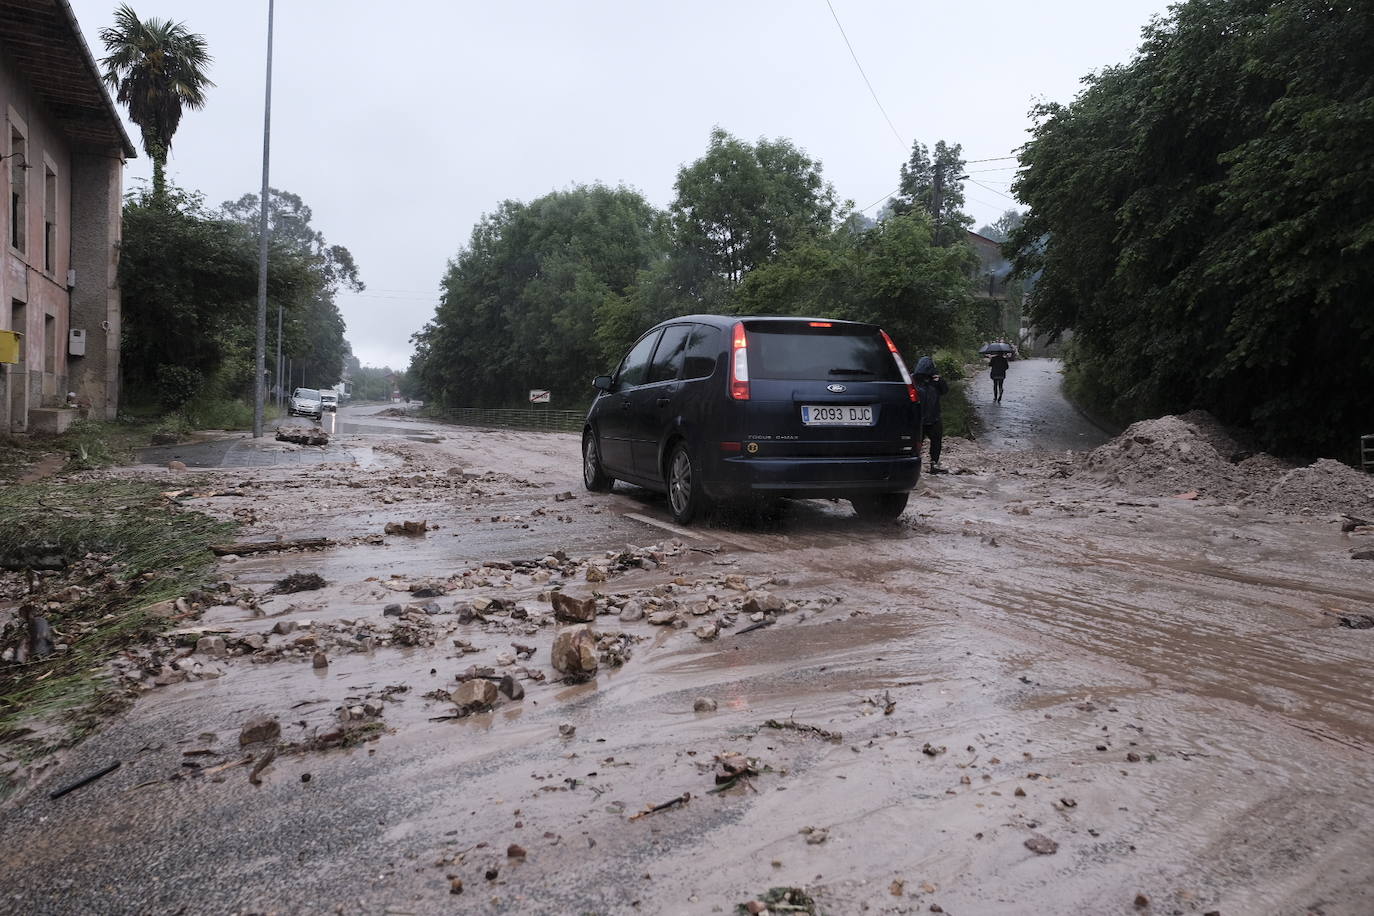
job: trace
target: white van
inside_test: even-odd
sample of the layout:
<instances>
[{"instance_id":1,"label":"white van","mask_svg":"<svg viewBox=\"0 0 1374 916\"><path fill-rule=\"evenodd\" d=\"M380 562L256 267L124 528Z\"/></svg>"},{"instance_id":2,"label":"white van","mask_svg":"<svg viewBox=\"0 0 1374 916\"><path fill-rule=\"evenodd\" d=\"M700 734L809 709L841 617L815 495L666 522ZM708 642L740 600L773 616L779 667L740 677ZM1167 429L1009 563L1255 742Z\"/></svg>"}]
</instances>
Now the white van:
<instances>
[{"instance_id":1,"label":"white van","mask_svg":"<svg viewBox=\"0 0 1374 916\"><path fill-rule=\"evenodd\" d=\"M323 411L337 411L338 403L339 399L337 391L325 389L320 391L321 405Z\"/></svg>"}]
</instances>

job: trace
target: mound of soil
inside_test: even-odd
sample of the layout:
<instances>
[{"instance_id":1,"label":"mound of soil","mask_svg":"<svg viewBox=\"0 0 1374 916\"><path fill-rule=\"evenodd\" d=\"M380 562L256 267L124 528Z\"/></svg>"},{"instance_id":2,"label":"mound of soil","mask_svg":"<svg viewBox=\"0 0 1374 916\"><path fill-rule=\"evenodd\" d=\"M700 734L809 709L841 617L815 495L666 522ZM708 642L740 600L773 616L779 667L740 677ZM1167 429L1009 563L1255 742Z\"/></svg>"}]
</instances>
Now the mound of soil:
<instances>
[{"instance_id":1,"label":"mound of soil","mask_svg":"<svg viewBox=\"0 0 1374 916\"><path fill-rule=\"evenodd\" d=\"M1167 416L1135 423L1116 438L1089 453L1081 473L1116 483L1134 491L1154 496L1169 496L1191 491L1205 497L1291 513L1307 511L1322 513L1369 511L1374 505L1374 477L1332 460L1322 459L1309 466L1296 468L1266 453L1256 452L1204 410L1177 416Z\"/></svg>"},{"instance_id":2,"label":"mound of soil","mask_svg":"<svg viewBox=\"0 0 1374 916\"><path fill-rule=\"evenodd\" d=\"M1282 475L1264 496L1274 504L1294 510L1309 509L1315 512L1326 513L1348 512L1367 515L1370 509L1374 509L1374 476L1331 459L1321 459L1308 466L1295 468Z\"/></svg>"},{"instance_id":3,"label":"mound of soil","mask_svg":"<svg viewBox=\"0 0 1374 916\"><path fill-rule=\"evenodd\" d=\"M1085 465L1085 473L1113 481L1136 491L1162 496L1189 491L1223 500L1238 500L1271 486L1273 479L1263 480L1244 464L1254 457L1216 420L1201 410L1182 416L1167 416L1135 423L1119 436L1089 453Z\"/></svg>"}]
</instances>

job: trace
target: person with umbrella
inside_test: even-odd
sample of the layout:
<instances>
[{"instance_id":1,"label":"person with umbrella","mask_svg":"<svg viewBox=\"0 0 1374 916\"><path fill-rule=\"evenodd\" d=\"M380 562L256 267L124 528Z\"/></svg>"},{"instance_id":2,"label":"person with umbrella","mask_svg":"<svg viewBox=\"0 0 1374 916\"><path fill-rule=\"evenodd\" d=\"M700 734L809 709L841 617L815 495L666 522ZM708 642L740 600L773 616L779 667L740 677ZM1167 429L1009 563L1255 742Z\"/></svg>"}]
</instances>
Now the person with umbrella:
<instances>
[{"instance_id":1,"label":"person with umbrella","mask_svg":"<svg viewBox=\"0 0 1374 916\"><path fill-rule=\"evenodd\" d=\"M986 345L979 351L983 354L989 356L990 374L993 384L994 403L1001 403L1005 379L1009 365L1006 354L1013 351L1011 346L1005 343L999 342Z\"/></svg>"},{"instance_id":2,"label":"person with umbrella","mask_svg":"<svg viewBox=\"0 0 1374 916\"><path fill-rule=\"evenodd\" d=\"M942 449L942 426L940 402L941 396L948 392L948 383L940 377L931 356L923 356L918 360L913 373L915 386L919 395L922 425L921 438L930 440L930 474L945 474L939 463Z\"/></svg>"}]
</instances>

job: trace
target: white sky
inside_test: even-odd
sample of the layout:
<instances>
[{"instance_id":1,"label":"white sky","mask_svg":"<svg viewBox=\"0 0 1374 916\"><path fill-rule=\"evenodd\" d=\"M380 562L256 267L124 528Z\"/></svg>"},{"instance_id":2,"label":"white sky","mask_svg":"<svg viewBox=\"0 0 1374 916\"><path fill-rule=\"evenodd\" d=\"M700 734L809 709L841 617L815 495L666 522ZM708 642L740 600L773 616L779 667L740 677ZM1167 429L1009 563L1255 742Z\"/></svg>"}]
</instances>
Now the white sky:
<instances>
[{"instance_id":1,"label":"white sky","mask_svg":"<svg viewBox=\"0 0 1374 916\"><path fill-rule=\"evenodd\" d=\"M903 142L899 143L872 99L824 0L695 0L668 4L649 0L443 0L282 0L275 8L271 184L302 195L327 239L352 250L368 290L339 300L354 351L365 364L403 368L410 358L409 336L432 316L445 263L466 243L473 224L505 198L525 200L578 183L629 184L661 208L670 202L677 168L701 155L714 124L748 140L785 136L819 160L838 195L866 208L895 189L912 140L960 142L967 160L1009 156L1025 140L1031 103L1072 100L1083 74L1131 58L1144 24L1167 8L1167 0L970 0L940 3L891 0L831 0L845 32ZM207 108L184 115L168 170L179 186L203 191L212 205L259 189L267 0L130 0L138 15L177 18L205 36L215 60ZM980 226L1007 209L1012 161L970 164L966 207ZM71 0L96 58L105 54L96 33L109 23L117 0ZM151 174L142 151L126 172L126 186Z\"/></svg>"}]
</instances>

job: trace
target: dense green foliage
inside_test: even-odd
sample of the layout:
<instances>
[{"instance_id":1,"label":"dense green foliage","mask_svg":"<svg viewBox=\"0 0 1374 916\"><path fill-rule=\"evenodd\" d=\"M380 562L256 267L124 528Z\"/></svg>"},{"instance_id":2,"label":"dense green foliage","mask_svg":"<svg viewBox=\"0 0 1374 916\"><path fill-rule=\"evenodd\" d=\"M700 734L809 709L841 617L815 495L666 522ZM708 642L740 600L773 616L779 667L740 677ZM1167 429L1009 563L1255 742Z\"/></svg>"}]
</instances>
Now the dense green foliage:
<instances>
[{"instance_id":1,"label":"dense green foliage","mask_svg":"<svg viewBox=\"0 0 1374 916\"><path fill-rule=\"evenodd\" d=\"M1368 6L1305 0L1188 0L1148 28L1136 59L1087 78L1084 91L1071 105L1042 105L1015 190L1031 211L1012 237L1019 271L1040 274L1030 305L1040 330L1073 330L1072 365L1080 391L1095 393L1103 406L1122 420L1203 406L1228 422L1251 427L1267 446L1294 454L1347 453L1358 434L1369 432L1369 379L1374 376L1374 309L1368 304L1374 276L1374 20Z\"/></svg>"},{"instance_id":2,"label":"dense green foliage","mask_svg":"<svg viewBox=\"0 0 1374 916\"><path fill-rule=\"evenodd\" d=\"M704 156L679 170L675 186L676 196L670 208L677 258L697 270L693 290L709 300L711 291L733 291L750 271L771 261L790 248L828 233L836 210L833 188L823 181L820 165L785 139L765 140L750 145L715 127Z\"/></svg>"},{"instance_id":3,"label":"dense green foliage","mask_svg":"<svg viewBox=\"0 0 1374 916\"><path fill-rule=\"evenodd\" d=\"M948 244L936 244L937 224L926 208L913 203L876 224L838 206L819 164L785 139L744 142L716 128L701 159L680 168L669 212L658 211L633 190L592 185L552 193L527 204L507 200L475 228L469 243L448 266L438 313L414 339L416 350L408 380L425 399L455 406L497 406L523 403L528 388L551 388L556 405L578 406L590 400L589 378L612 368L636 338L657 321L690 313L807 314L879 322L912 354L944 346L969 348L983 332L969 289L977 258L964 241L957 192L941 205L945 228L960 234ZM958 146L936 146L946 168L957 167Z\"/></svg>"},{"instance_id":4,"label":"dense green foliage","mask_svg":"<svg viewBox=\"0 0 1374 916\"><path fill-rule=\"evenodd\" d=\"M212 60L203 36L190 32L183 23L154 18L142 21L126 3L115 10L115 25L101 30L100 37L109 55L100 61L104 66L103 79L115 92L117 101L127 106L130 118L140 129L143 149L152 160L154 193L160 197L165 191L165 162L184 109L200 109L205 104L205 90L213 86L205 72Z\"/></svg>"},{"instance_id":5,"label":"dense green foliage","mask_svg":"<svg viewBox=\"0 0 1374 916\"><path fill-rule=\"evenodd\" d=\"M186 409L198 395L209 401L252 397L258 261L257 223L246 218L246 209L258 206L252 194L218 213L206 209L200 197L172 187L158 192L135 192L126 199L119 272L123 313L122 366L126 389L132 402L156 402L166 409ZM276 231L269 252L269 313L274 320L276 303L284 303L283 351L319 385L331 385L340 378L345 351L344 324L332 298L341 286L361 288L351 256L340 246L329 246L309 225L310 209L289 192L274 192L270 212ZM269 321L269 351L275 351L275 322Z\"/></svg>"},{"instance_id":6,"label":"dense green foliage","mask_svg":"<svg viewBox=\"0 0 1374 916\"><path fill-rule=\"evenodd\" d=\"M918 141L914 143L909 160L900 167L900 189L890 205L891 212L899 215L921 210L929 215L934 225L934 242L942 247L962 242L965 230L974 222L963 210L965 199L960 178L965 177L961 144L948 145L942 140L931 150Z\"/></svg>"},{"instance_id":7,"label":"dense green foliage","mask_svg":"<svg viewBox=\"0 0 1374 916\"><path fill-rule=\"evenodd\" d=\"M415 337L417 351L411 368L428 399L458 405L518 403L531 388L552 389L560 399L585 400L589 376L606 361L594 331L600 309L626 295L643 272L667 255L663 216L633 190L595 185L551 193L528 204L506 201L474 228L469 245L448 265L435 318Z\"/></svg>"},{"instance_id":8,"label":"dense green foliage","mask_svg":"<svg viewBox=\"0 0 1374 916\"><path fill-rule=\"evenodd\" d=\"M349 347L344 337L345 323L335 303L335 295L344 288L357 292L365 289L351 252L343 246L329 244L321 232L311 225L312 211L298 195L271 188L269 195L268 219L272 258L299 278L298 294L283 300L282 355L290 358L294 379L305 378L305 386L330 387L340 380ZM245 227L256 242L260 219L260 197L251 193L221 205L224 215ZM270 302L269 337L275 352L276 302Z\"/></svg>"},{"instance_id":9,"label":"dense green foliage","mask_svg":"<svg viewBox=\"0 0 1374 916\"><path fill-rule=\"evenodd\" d=\"M775 262L755 270L744 283L732 307L739 314L802 314L874 322L884 327L907 353L930 353L936 348L972 342L979 332L969 292L970 274L977 266L976 257L967 245L940 247L933 244L934 228L929 217L920 209L890 217L865 232L838 231L822 241L791 250Z\"/></svg>"}]
</instances>

